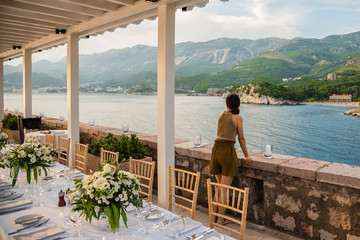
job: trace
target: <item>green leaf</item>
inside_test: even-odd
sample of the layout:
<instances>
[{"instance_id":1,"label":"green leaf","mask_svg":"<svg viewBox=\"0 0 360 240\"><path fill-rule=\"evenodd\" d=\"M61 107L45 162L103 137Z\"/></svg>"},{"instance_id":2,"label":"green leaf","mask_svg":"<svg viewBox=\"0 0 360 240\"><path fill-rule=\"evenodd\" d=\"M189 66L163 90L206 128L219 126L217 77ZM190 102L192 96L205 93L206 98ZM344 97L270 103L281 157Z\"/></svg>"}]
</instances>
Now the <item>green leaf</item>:
<instances>
[{"instance_id":1,"label":"green leaf","mask_svg":"<svg viewBox=\"0 0 360 240\"><path fill-rule=\"evenodd\" d=\"M120 212L118 208L115 203L111 203L111 205L114 217L114 220L117 228L119 228L120 220Z\"/></svg>"},{"instance_id":2,"label":"green leaf","mask_svg":"<svg viewBox=\"0 0 360 240\"><path fill-rule=\"evenodd\" d=\"M123 219L124 224L126 227L127 228L128 228L127 223L127 216L125 210L122 208L120 208L120 213Z\"/></svg>"},{"instance_id":3,"label":"green leaf","mask_svg":"<svg viewBox=\"0 0 360 240\"><path fill-rule=\"evenodd\" d=\"M38 170L36 166L33 166L34 178L37 183L38 175Z\"/></svg>"},{"instance_id":4,"label":"green leaf","mask_svg":"<svg viewBox=\"0 0 360 240\"><path fill-rule=\"evenodd\" d=\"M31 169L29 168L26 169L27 177L27 182L30 183L31 181Z\"/></svg>"}]
</instances>

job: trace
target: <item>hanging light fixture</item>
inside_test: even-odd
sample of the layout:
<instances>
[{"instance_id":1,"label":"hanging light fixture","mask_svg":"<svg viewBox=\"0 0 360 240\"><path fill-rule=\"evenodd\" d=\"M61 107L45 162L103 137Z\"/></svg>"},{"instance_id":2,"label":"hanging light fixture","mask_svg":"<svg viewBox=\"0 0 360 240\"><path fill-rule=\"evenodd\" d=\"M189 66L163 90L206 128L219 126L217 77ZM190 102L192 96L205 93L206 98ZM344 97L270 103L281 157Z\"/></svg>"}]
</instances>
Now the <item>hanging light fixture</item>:
<instances>
[{"instance_id":1,"label":"hanging light fixture","mask_svg":"<svg viewBox=\"0 0 360 240\"><path fill-rule=\"evenodd\" d=\"M56 29L55 32L57 34L66 34L66 29Z\"/></svg>"},{"instance_id":2,"label":"hanging light fixture","mask_svg":"<svg viewBox=\"0 0 360 240\"><path fill-rule=\"evenodd\" d=\"M147 2L151 2L155 3L159 1L160 0L144 0Z\"/></svg>"},{"instance_id":3,"label":"hanging light fixture","mask_svg":"<svg viewBox=\"0 0 360 240\"><path fill-rule=\"evenodd\" d=\"M182 10L182 12L187 12L187 7L183 7Z\"/></svg>"}]
</instances>

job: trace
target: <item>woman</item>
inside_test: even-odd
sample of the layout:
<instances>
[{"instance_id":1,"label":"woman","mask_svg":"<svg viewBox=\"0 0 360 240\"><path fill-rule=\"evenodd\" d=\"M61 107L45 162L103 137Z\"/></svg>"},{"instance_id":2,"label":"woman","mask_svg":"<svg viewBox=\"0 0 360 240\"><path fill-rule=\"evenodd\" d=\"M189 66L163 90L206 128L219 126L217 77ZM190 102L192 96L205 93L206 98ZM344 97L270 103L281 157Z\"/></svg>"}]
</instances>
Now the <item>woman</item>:
<instances>
[{"instance_id":1,"label":"woman","mask_svg":"<svg viewBox=\"0 0 360 240\"><path fill-rule=\"evenodd\" d=\"M243 131L243 121L241 116L239 115L240 99L237 94L230 94L226 99L226 103L227 111L220 114L218 118L217 135L212 151L210 167L210 173L215 175L217 182L226 185L231 185L234 176L237 176L238 170L238 161L234 145L236 141L236 136L237 134L240 145L245 157L244 159L246 164L250 166L252 160L247 150L246 143ZM221 195L220 203L225 203L225 192L222 191L215 195L215 200L216 202ZM223 207L218 209L215 206L214 211L222 214L226 211ZM217 223L223 224L225 223L224 219L218 219Z\"/></svg>"}]
</instances>

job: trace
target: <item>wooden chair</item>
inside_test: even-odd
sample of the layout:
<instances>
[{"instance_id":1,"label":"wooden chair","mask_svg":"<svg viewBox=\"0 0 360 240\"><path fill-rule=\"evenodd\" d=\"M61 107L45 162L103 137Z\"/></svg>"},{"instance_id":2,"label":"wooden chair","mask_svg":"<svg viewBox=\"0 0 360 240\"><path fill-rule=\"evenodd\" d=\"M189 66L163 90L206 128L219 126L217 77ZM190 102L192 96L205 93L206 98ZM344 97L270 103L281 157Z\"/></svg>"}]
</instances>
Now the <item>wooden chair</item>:
<instances>
[{"instance_id":1,"label":"wooden chair","mask_svg":"<svg viewBox=\"0 0 360 240\"><path fill-rule=\"evenodd\" d=\"M53 134L46 134L45 137L45 144L47 144L51 146L53 148L55 148L55 135Z\"/></svg>"},{"instance_id":2,"label":"wooden chair","mask_svg":"<svg viewBox=\"0 0 360 240\"><path fill-rule=\"evenodd\" d=\"M207 181L209 217L209 223L211 228L214 228L214 226L220 227L239 235L241 240L245 240L245 234L247 211L248 204L249 188L241 189L226 185L211 182L210 178ZM214 211L214 205L217 209L220 207L230 210L241 215L240 220L233 217L228 216L224 214L220 214ZM236 230L215 222L215 217L229 221L240 225L240 231ZM220 196L221 191L225 192L225 203L223 203L215 196Z\"/></svg>"},{"instance_id":3,"label":"wooden chair","mask_svg":"<svg viewBox=\"0 0 360 240\"><path fill-rule=\"evenodd\" d=\"M195 173L180 169L172 168L168 165L168 210L172 212L172 207L173 205L184 209L190 211L192 219L195 219L195 215L197 199L200 177L200 172ZM187 196L182 196L176 193L182 191L183 195ZM190 207L187 206L186 202L190 203ZM185 204L179 204L182 200ZM174 193L172 192L174 187ZM174 202L173 200L174 197Z\"/></svg>"},{"instance_id":4,"label":"wooden chair","mask_svg":"<svg viewBox=\"0 0 360 240\"><path fill-rule=\"evenodd\" d=\"M74 153L75 159L74 163L76 169L86 174L87 172L88 154L88 145L83 144L76 142L75 143L75 155Z\"/></svg>"},{"instance_id":5,"label":"wooden chair","mask_svg":"<svg viewBox=\"0 0 360 240\"><path fill-rule=\"evenodd\" d=\"M70 138L60 137L59 135L58 140L58 147L57 145L58 151L58 162L67 166L68 166L69 162L69 152L70 142Z\"/></svg>"},{"instance_id":6,"label":"wooden chair","mask_svg":"<svg viewBox=\"0 0 360 240\"><path fill-rule=\"evenodd\" d=\"M141 189L142 190L138 192L141 194L147 196L147 200L148 202L152 202L152 197L153 183L155 167L155 163L154 161L150 162L141 160L134 159L130 159L130 165L129 163L130 173L135 176L140 178L141 184L140 182Z\"/></svg>"},{"instance_id":7,"label":"wooden chair","mask_svg":"<svg viewBox=\"0 0 360 240\"><path fill-rule=\"evenodd\" d=\"M114 152L106 150L105 151L102 147L101 149L100 160L101 165L103 165L108 162L112 163L113 164L118 163L119 155L119 153L118 152Z\"/></svg>"},{"instance_id":8,"label":"wooden chair","mask_svg":"<svg viewBox=\"0 0 360 240\"><path fill-rule=\"evenodd\" d=\"M36 129L41 130L41 118L18 118L17 120L19 132L20 138L20 142L21 144L24 143L25 133L24 134L24 129Z\"/></svg>"}]
</instances>

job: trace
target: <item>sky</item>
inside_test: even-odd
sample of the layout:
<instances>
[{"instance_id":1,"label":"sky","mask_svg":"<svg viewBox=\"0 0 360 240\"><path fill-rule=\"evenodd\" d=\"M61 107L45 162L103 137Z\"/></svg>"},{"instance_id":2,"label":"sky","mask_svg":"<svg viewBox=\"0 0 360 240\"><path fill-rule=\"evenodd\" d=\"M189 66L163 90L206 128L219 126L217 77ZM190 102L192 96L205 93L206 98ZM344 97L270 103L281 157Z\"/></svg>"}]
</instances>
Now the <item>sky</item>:
<instances>
[{"instance_id":1,"label":"sky","mask_svg":"<svg viewBox=\"0 0 360 240\"><path fill-rule=\"evenodd\" d=\"M211 0L205 8L195 8L191 11L185 12L178 10L176 14L176 43L191 41L197 43L224 37L243 39L256 39L270 37L277 37L289 39L298 37L311 38L323 38L330 35L343 34L360 31L360 0L231 0L224 2L217 0ZM152 21L144 20L140 25L130 25L124 29L119 28L113 32L108 32L102 35L80 40L79 47L80 54L90 54L103 52L113 49L120 49L134 46L139 44L157 46L157 20ZM33 55L32 61L47 60L55 62L66 57L66 44ZM9 65L17 65L22 63L22 57L5 63Z\"/></svg>"}]
</instances>

